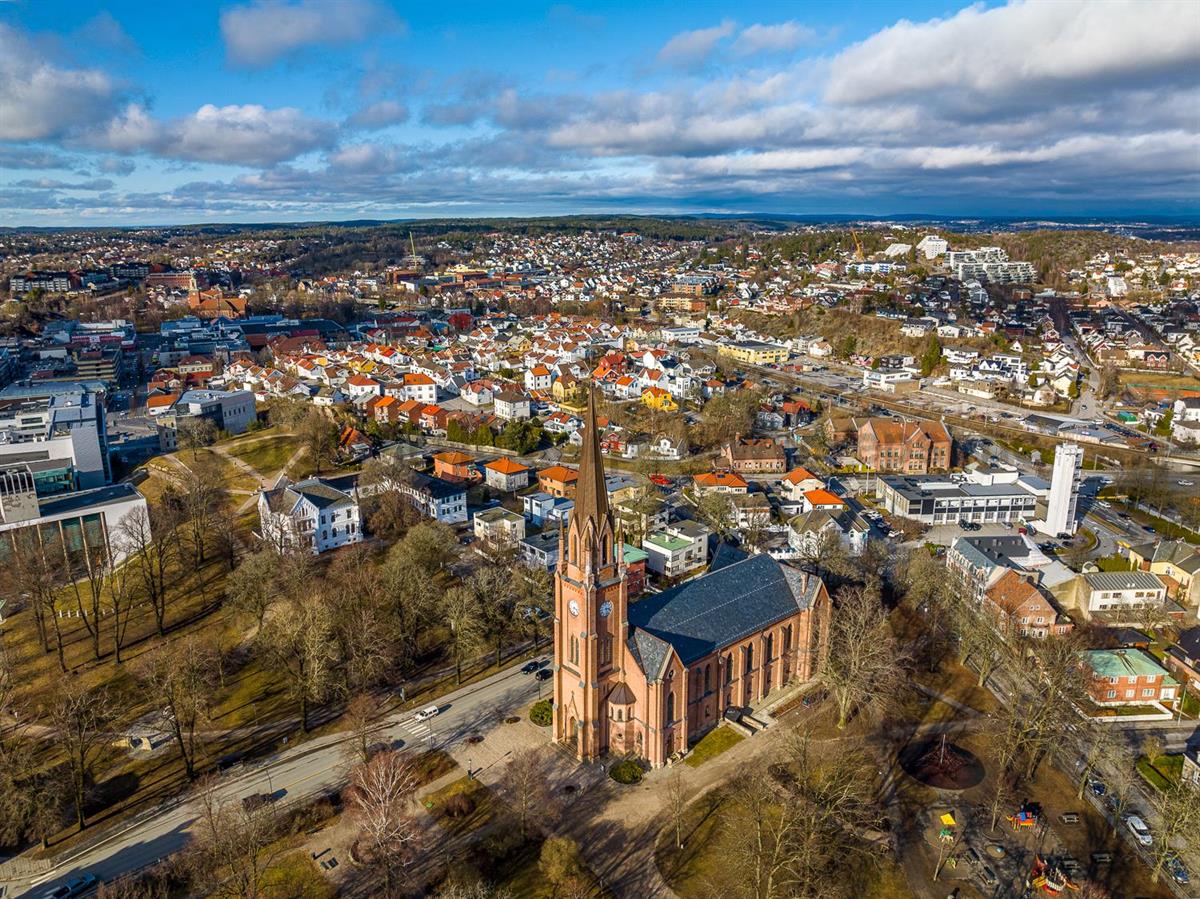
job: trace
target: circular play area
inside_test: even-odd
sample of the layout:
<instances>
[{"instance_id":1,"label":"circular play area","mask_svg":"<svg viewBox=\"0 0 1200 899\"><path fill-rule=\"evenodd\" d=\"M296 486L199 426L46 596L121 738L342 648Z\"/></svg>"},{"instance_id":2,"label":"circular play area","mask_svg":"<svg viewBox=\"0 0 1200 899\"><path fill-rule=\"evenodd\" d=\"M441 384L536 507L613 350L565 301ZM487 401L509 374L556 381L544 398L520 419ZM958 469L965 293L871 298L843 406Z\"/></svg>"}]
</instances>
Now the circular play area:
<instances>
[{"instance_id":1,"label":"circular play area","mask_svg":"<svg viewBox=\"0 0 1200 899\"><path fill-rule=\"evenodd\" d=\"M907 774L924 785L943 790L963 790L979 784L984 778L985 770L981 761L970 751L947 741L942 737L909 744L900 752L899 761L902 768Z\"/></svg>"}]
</instances>

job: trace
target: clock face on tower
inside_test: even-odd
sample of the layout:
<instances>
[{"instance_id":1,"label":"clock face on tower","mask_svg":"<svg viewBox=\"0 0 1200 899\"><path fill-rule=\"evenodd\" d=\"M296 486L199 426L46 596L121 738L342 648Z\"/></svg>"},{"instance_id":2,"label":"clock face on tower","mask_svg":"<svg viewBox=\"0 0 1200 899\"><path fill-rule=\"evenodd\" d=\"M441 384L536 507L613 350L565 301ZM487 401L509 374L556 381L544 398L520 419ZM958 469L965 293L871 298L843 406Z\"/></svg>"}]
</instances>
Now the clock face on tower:
<instances>
[{"instance_id":1,"label":"clock face on tower","mask_svg":"<svg viewBox=\"0 0 1200 899\"><path fill-rule=\"evenodd\" d=\"M570 612L573 616L577 616L579 613L579 606L577 600L571 599L568 606Z\"/></svg>"},{"instance_id":2,"label":"clock face on tower","mask_svg":"<svg viewBox=\"0 0 1200 899\"><path fill-rule=\"evenodd\" d=\"M612 610L612 603L609 601L604 601L599 608L599 614L603 617L607 618L610 614Z\"/></svg>"}]
</instances>

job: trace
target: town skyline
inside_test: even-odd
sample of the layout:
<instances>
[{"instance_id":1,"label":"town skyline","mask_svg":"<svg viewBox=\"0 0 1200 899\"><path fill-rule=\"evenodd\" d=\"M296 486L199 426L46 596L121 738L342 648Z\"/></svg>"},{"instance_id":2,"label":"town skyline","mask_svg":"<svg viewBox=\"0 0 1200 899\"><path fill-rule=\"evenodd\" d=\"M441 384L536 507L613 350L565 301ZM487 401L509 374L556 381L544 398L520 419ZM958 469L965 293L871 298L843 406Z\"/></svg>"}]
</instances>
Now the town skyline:
<instances>
[{"instance_id":1,"label":"town skyline","mask_svg":"<svg viewBox=\"0 0 1200 899\"><path fill-rule=\"evenodd\" d=\"M744 18L715 3L668 7L525 5L496 14L485 7L409 10L375 0L199 3L162 20L141 3L5 3L0 8L0 202L2 225L142 225L591 214L773 214L879 216L1192 216L1197 211L1197 79L1200 27L1185 3L906 5L903 16L885 6L763 5Z\"/></svg>"}]
</instances>

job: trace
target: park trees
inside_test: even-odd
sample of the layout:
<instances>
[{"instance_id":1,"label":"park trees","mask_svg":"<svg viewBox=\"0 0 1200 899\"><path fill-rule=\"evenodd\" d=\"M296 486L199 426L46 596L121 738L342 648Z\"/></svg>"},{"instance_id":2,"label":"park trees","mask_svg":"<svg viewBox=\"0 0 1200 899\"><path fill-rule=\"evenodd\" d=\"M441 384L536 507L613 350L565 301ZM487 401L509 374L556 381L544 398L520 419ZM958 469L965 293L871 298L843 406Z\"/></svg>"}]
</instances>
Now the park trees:
<instances>
[{"instance_id":1,"label":"park trees","mask_svg":"<svg viewBox=\"0 0 1200 899\"><path fill-rule=\"evenodd\" d=\"M508 762L504 772L503 787L509 805L516 817L519 833L522 841L528 837L531 818L545 803L549 796L547 788L547 771L540 753L535 748L527 747L515 752Z\"/></svg>"},{"instance_id":2,"label":"park trees","mask_svg":"<svg viewBox=\"0 0 1200 899\"><path fill-rule=\"evenodd\" d=\"M1182 782L1157 791L1151 796L1154 841L1149 850L1152 858L1151 875L1152 882L1157 883L1168 865L1182 854L1191 857L1200 856L1200 789L1194 783Z\"/></svg>"},{"instance_id":3,"label":"park trees","mask_svg":"<svg viewBox=\"0 0 1200 899\"><path fill-rule=\"evenodd\" d=\"M188 847L184 862L192 888L201 894L219 899L257 899L264 894L268 870L282 851L278 842L280 823L273 805L268 802L252 809L235 800L223 801L217 794L218 782L214 779L204 779L198 786L199 814L192 828L193 839Z\"/></svg>"},{"instance_id":4,"label":"park trees","mask_svg":"<svg viewBox=\"0 0 1200 899\"><path fill-rule=\"evenodd\" d=\"M334 639L333 611L325 595L318 593L301 599L287 598L285 607L268 619L256 640L266 660L284 679L289 694L299 705L301 732L308 733L312 706L326 700L339 684L337 645Z\"/></svg>"},{"instance_id":5,"label":"park trees","mask_svg":"<svg viewBox=\"0 0 1200 899\"><path fill-rule=\"evenodd\" d=\"M894 637L876 585L845 587L836 594L835 610L830 629L829 655L820 676L834 701L838 712L838 729L843 728L854 714L870 715L881 712L898 693L903 680L906 655Z\"/></svg>"},{"instance_id":6,"label":"park trees","mask_svg":"<svg viewBox=\"0 0 1200 899\"><path fill-rule=\"evenodd\" d=\"M91 689L78 682L68 681L61 685L50 701L48 717L67 760L75 819L80 831L85 827L85 805L96 762L107 741L105 729L114 716L114 710L108 690L103 687Z\"/></svg>"},{"instance_id":7,"label":"park trees","mask_svg":"<svg viewBox=\"0 0 1200 899\"><path fill-rule=\"evenodd\" d=\"M169 599L174 582L175 563L178 559L175 535L179 520L173 508L161 505L146 509L139 509L124 518L120 526L117 539L125 556L125 565L131 567L131 574L141 597L150 607L160 636L165 634Z\"/></svg>"},{"instance_id":8,"label":"park trees","mask_svg":"<svg viewBox=\"0 0 1200 899\"><path fill-rule=\"evenodd\" d=\"M196 779L197 741L197 727L207 716L213 693L219 684L220 655L216 647L192 634L170 645L160 644L146 654L137 671L137 678L148 700L159 705L165 725L171 734L189 780Z\"/></svg>"},{"instance_id":9,"label":"park trees","mask_svg":"<svg viewBox=\"0 0 1200 899\"><path fill-rule=\"evenodd\" d=\"M383 877L384 895L391 896L399 885L398 879L416 859L419 846L420 827L410 813L411 801L420 782L417 770L408 754L388 749L351 769L347 799L352 819L358 828L358 844L365 859Z\"/></svg>"}]
</instances>

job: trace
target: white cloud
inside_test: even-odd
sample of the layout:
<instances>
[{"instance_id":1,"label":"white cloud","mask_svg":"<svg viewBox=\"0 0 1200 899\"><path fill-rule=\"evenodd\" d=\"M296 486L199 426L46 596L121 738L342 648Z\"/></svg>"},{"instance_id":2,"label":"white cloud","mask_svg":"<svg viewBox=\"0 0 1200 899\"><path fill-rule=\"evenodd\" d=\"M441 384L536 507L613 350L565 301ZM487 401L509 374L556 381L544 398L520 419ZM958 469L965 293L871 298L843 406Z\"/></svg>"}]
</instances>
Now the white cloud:
<instances>
[{"instance_id":1,"label":"white cloud","mask_svg":"<svg viewBox=\"0 0 1200 899\"><path fill-rule=\"evenodd\" d=\"M1194 82L1200 58L1200 12L1192 0L1057 0L1043 3L1013 0L1008 5L989 9L975 4L951 17L920 23L903 20L842 52L833 62L825 98L836 103L870 103L910 94L937 91L993 96L1021 94L1025 105L1043 105L1048 96L1026 93L1038 87L1098 82L1103 86L1120 85L1124 80L1175 72Z\"/></svg>"},{"instance_id":2,"label":"white cloud","mask_svg":"<svg viewBox=\"0 0 1200 899\"><path fill-rule=\"evenodd\" d=\"M382 128L407 121L410 114L408 109L404 104L391 100L381 100L360 109L348 118L348 124L357 127L368 129Z\"/></svg>"},{"instance_id":3,"label":"white cloud","mask_svg":"<svg viewBox=\"0 0 1200 899\"><path fill-rule=\"evenodd\" d=\"M56 139L79 127L102 121L110 116L118 101L119 85L101 70L62 67L51 62L19 32L0 23L0 140L16 141Z\"/></svg>"},{"instance_id":4,"label":"white cloud","mask_svg":"<svg viewBox=\"0 0 1200 899\"><path fill-rule=\"evenodd\" d=\"M153 119L144 107L132 103L103 130L85 137L84 141L92 147L124 153L144 152L167 158L188 161L240 165L267 166L291 159L306 152L331 146L337 129L329 122L309 117L292 107L269 109L257 104L218 106L206 104L189 116L164 122Z\"/></svg>"},{"instance_id":5,"label":"white cloud","mask_svg":"<svg viewBox=\"0 0 1200 899\"><path fill-rule=\"evenodd\" d=\"M399 24L390 12L374 0L298 0L294 3L283 0L256 0L248 5L229 8L220 15L220 28L230 60L237 64L254 67L267 65L303 47L314 45L342 45L361 41L383 29L395 27Z\"/></svg>"},{"instance_id":6,"label":"white cloud","mask_svg":"<svg viewBox=\"0 0 1200 899\"><path fill-rule=\"evenodd\" d=\"M657 55L659 61L666 64L684 66L696 65L704 62L711 54L719 43L733 34L735 27L733 21L724 21L719 26L682 32L674 36L663 45Z\"/></svg>"},{"instance_id":7,"label":"white cloud","mask_svg":"<svg viewBox=\"0 0 1200 899\"><path fill-rule=\"evenodd\" d=\"M756 24L751 25L741 31L733 44L733 50L736 54L745 56L762 53L790 52L805 44L811 43L817 38L814 30L798 22L789 21L772 25Z\"/></svg>"}]
</instances>

